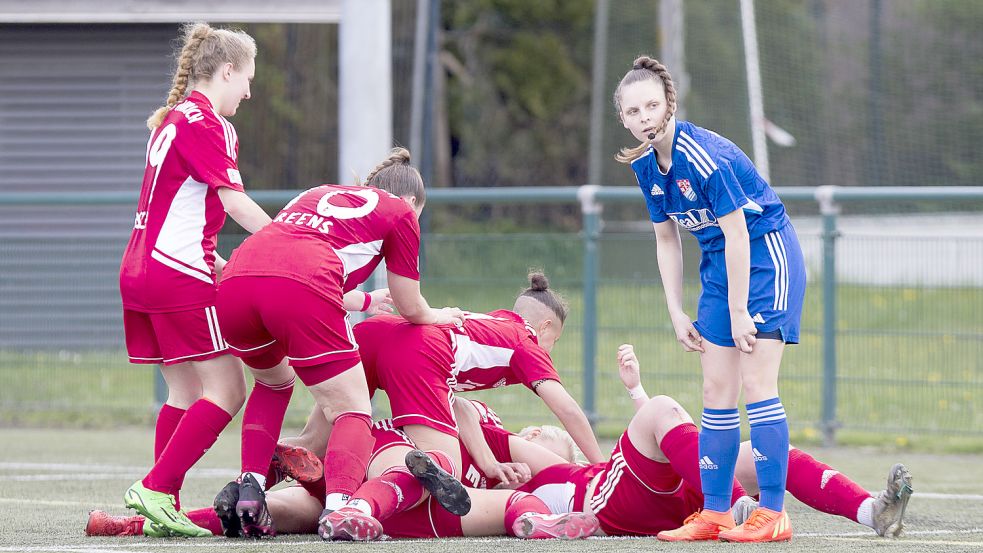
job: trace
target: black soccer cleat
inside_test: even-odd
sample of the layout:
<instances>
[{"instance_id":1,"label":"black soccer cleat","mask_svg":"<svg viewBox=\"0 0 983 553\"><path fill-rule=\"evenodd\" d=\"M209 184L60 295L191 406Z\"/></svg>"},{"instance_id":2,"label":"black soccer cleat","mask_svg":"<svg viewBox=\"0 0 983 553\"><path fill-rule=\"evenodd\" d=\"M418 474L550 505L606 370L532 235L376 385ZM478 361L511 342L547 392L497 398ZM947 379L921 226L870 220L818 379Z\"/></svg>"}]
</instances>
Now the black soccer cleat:
<instances>
[{"instance_id":1,"label":"black soccer cleat","mask_svg":"<svg viewBox=\"0 0 983 553\"><path fill-rule=\"evenodd\" d=\"M460 516L466 515L471 510L471 501L466 489L463 484L439 466L425 452L418 450L412 450L405 456L405 463L411 472L422 484L438 502L445 509L455 515Z\"/></svg>"},{"instance_id":2,"label":"black soccer cleat","mask_svg":"<svg viewBox=\"0 0 983 553\"><path fill-rule=\"evenodd\" d=\"M251 474L246 473L241 478L235 512L240 521L243 535L250 537L276 536L275 527L265 501L265 490Z\"/></svg>"},{"instance_id":3,"label":"black soccer cleat","mask_svg":"<svg viewBox=\"0 0 983 553\"><path fill-rule=\"evenodd\" d=\"M217 495L213 503L213 507L217 515L221 522L225 536L231 538L243 537L241 525L239 517L236 512L236 505L239 499L239 481L232 481L225 486Z\"/></svg>"}]
</instances>

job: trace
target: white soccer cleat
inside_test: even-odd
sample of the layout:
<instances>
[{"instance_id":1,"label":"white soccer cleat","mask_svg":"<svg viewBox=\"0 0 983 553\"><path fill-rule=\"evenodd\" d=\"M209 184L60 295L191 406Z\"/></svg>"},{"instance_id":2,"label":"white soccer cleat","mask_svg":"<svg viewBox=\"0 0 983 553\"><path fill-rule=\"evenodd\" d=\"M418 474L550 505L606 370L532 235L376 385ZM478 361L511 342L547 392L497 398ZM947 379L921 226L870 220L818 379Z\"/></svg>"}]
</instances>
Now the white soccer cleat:
<instances>
[{"instance_id":1,"label":"white soccer cleat","mask_svg":"<svg viewBox=\"0 0 983 553\"><path fill-rule=\"evenodd\" d=\"M912 483L912 476L906 467L899 462L893 466L889 474L887 482L887 488L876 496L872 508L872 517L874 525L874 529L879 536L890 537L898 537L904 529L903 517L909 500L913 492Z\"/></svg>"}]
</instances>

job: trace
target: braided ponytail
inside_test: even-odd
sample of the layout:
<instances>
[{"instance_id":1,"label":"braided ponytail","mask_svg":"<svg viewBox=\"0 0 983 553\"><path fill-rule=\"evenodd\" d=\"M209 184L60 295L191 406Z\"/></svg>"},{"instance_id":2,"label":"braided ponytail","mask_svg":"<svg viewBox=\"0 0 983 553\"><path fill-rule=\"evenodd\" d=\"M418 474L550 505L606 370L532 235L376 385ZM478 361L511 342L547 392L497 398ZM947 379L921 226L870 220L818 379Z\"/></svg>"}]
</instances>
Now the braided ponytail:
<instances>
[{"instance_id":1,"label":"braided ponytail","mask_svg":"<svg viewBox=\"0 0 983 553\"><path fill-rule=\"evenodd\" d=\"M640 56L633 63L632 69L628 71L619 83L614 94L614 104L620 116L621 111L620 94L624 86L651 79L656 79L660 81L664 88L668 108L664 119L654 134L661 134L667 127L676 110L676 103L677 95L673 80L666 66L655 59L647 56ZM651 146L651 141L647 140L634 148L621 148L615 159L622 163L629 163L644 153Z\"/></svg>"},{"instance_id":2,"label":"braided ponytail","mask_svg":"<svg viewBox=\"0 0 983 553\"><path fill-rule=\"evenodd\" d=\"M212 31L211 27L206 23L192 23L184 26L184 44L178 55L176 71L173 78L173 83L164 106L160 107L147 119L148 129L153 130L159 127L168 112L184 98L193 72L195 58L202 43Z\"/></svg>"},{"instance_id":3,"label":"braided ponytail","mask_svg":"<svg viewBox=\"0 0 983 553\"><path fill-rule=\"evenodd\" d=\"M232 63L234 67L239 68L256 56L256 47L254 39L243 31L219 28L214 28L203 22L187 23L183 28L183 45L177 56L177 67L173 79L172 87L168 94L165 105L157 109L147 120L148 129L153 130L159 127L169 111L186 97L189 86L193 86L199 80L210 79L223 64Z\"/></svg>"},{"instance_id":4,"label":"braided ponytail","mask_svg":"<svg viewBox=\"0 0 983 553\"><path fill-rule=\"evenodd\" d=\"M375 167L366 177L364 185L384 190L396 196L401 197L411 196L417 198L417 206L422 206L426 200L423 180L416 168L410 165L411 153L405 148L397 147L392 150L389 156ZM356 178L356 185L364 184Z\"/></svg>"}]
</instances>

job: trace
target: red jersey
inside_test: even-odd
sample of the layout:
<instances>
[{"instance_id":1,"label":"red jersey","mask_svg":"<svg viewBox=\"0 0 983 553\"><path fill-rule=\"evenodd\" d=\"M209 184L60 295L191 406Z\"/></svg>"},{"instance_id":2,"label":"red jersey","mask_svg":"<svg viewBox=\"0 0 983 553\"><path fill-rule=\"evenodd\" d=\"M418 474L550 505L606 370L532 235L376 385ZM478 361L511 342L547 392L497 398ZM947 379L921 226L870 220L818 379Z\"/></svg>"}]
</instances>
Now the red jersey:
<instances>
[{"instance_id":1,"label":"red jersey","mask_svg":"<svg viewBox=\"0 0 983 553\"><path fill-rule=\"evenodd\" d=\"M447 352L451 355L427 355L430 360L453 357L454 361L446 369L450 377L450 387L456 392L486 389L521 383L531 389L535 382L546 379L560 381L549 355L538 343L533 329L517 314L506 310L498 310L488 314L466 313L463 328L452 325L415 325L395 315L378 315L356 325L354 332L370 387L386 389L385 382L390 378L399 377L400 373L414 368L388 355L383 355L395 342L403 346L416 343L415 351Z\"/></svg>"},{"instance_id":2,"label":"red jersey","mask_svg":"<svg viewBox=\"0 0 983 553\"><path fill-rule=\"evenodd\" d=\"M193 93L169 112L159 127L152 132L148 145L145 171L133 230L121 263L120 286L124 308L144 312L168 312L213 305L215 296L214 266L216 237L225 222L226 214L216 191L223 187L243 192L243 185L237 166L238 140L233 125L216 113L207 98L198 92Z\"/></svg>"},{"instance_id":3,"label":"red jersey","mask_svg":"<svg viewBox=\"0 0 983 553\"><path fill-rule=\"evenodd\" d=\"M365 281L384 257L388 271L419 281L419 257L420 229L414 212L405 201L380 189L362 186L323 185L304 192L287 204L270 224L246 239L233 253L223 273L223 279L246 275L286 277L305 284L326 295L336 295L339 285L344 293Z\"/></svg>"},{"instance_id":4,"label":"red jersey","mask_svg":"<svg viewBox=\"0 0 983 553\"><path fill-rule=\"evenodd\" d=\"M475 408L479 415L479 424L483 427L489 427L502 430L505 430L502 420L492 408L483 402L475 399L465 398L458 396L455 401L469 401L471 405Z\"/></svg>"},{"instance_id":5,"label":"red jersey","mask_svg":"<svg viewBox=\"0 0 983 553\"><path fill-rule=\"evenodd\" d=\"M454 373L457 382L451 385L455 392L486 389L516 384L522 384L532 389L534 383L541 380L560 380L549 355L539 344L534 330L522 317L509 310L498 310L487 314L467 313L462 330L452 326L448 328L455 360Z\"/></svg>"}]
</instances>

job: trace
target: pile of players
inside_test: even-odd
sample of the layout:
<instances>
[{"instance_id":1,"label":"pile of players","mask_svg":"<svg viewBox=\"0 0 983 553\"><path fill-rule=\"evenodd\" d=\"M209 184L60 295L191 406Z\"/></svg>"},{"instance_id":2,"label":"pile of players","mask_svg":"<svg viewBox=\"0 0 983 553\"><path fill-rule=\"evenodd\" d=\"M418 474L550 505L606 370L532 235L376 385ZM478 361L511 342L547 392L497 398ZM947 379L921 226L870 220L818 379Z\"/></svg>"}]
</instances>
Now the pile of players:
<instances>
[{"instance_id":1,"label":"pile of players","mask_svg":"<svg viewBox=\"0 0 983 553\"><path fill-rule=\"evenodd\" d=\"M630 345L618 350L621 375L639 410L607 461L581 408L565 389L548 353L561 337L568 309L540 272L510 308L479 315L454 308L432 309L420 291L418 218L426 203L424 184L407 151L398 147L356 186L321 185L299 194L271 220L245 193L237 163L238 137L227 119L250 94L256 49L248 34L197 24L187 26L169 101L150 118L147 163L135 224L120 271L127 349L132 362L161 364L170 392L156 424L155 466L125 492L124 501L141 515L124 519L93 511L86 527L90 535L251 536L317 531L325 540L371 540L380 538L510 535L526 538L580 538L592 535L655 535L664 540L782 541L793 533L782 503L787 469L789 490L808 505L867 524L882 535L897 535L911 489L909 473L901 464L892 468L887 489L875 498L841 474L788 445L784 410L777 396L777 374L783 345L797 341L803 277L794 233L777 198L732 143L673 117L674 90L664 66L641 57L615 93L621 119L642 144L629 157L652 214L673 324L684 347L703 352L705 397L717 401L707 387L723 364L736 371L720 402L736 404L742 381L751 424L751 446L738 451L740 421L736 408L704 409L702 433L677 403L664 395L649 399L638 381L638 364ZM244 364L256 380L242 416L242 474L219 493L212 508L182 510L179 495L185 476L242 407L245 395ZM458 394L516 384L527 386L556 416L566 430L537 428L523 438L506 433L492 409ZM681 311L676 223L698 233L709 272L702 272L701 320L693 323ZM316 406L300 438L278 445L283 420L297 377L313 395ZM214 250L226 212L252 234L225 262ZM372 423L370 398L378 389L387 392L393 418ZM357 289L384 260L389 287L368 293ZM690 202L693 212L716 214L720 221L695 221L672 202ZM286 475L302 485L266 492ZM352 328L348 312L361 311L374 315ZM663 169L685 177L669 188ZM577 447L589 464L574 464ZM730 274L743 265L753 277Z\"/></svg>"}]
</instances>

